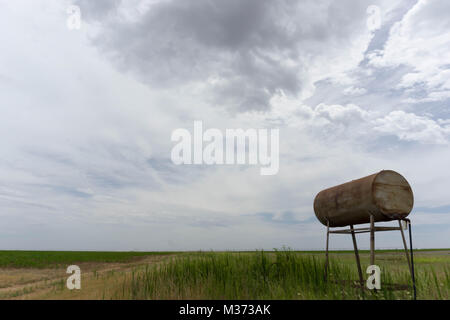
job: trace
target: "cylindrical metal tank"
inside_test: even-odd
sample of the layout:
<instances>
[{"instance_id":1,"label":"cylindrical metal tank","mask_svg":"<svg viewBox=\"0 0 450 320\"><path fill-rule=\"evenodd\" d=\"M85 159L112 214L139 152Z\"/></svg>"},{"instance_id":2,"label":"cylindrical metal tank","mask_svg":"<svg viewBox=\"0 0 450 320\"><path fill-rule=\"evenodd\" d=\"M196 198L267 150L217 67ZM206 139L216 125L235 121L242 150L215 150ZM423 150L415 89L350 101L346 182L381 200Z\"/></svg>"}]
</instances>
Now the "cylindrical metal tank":
<instances>
[{"instance_id":1,"label":"cylindrical metal tank","mask_svg":"<svg viewBox=\"0 0 450 320\"><path fill-rule=\"evenodd\" d=\"M320 191L315 198L314 203L314 210L317 217L322 224L327 225L327 220L330 227L338 227L365 223L369 223L371 213L374 217L374 221L387 221L404 218L409 215L413 207L413 193L409 184L405 178L397 172L390 170L385 170L369 176Z\"/></svg>"}]
</instances>

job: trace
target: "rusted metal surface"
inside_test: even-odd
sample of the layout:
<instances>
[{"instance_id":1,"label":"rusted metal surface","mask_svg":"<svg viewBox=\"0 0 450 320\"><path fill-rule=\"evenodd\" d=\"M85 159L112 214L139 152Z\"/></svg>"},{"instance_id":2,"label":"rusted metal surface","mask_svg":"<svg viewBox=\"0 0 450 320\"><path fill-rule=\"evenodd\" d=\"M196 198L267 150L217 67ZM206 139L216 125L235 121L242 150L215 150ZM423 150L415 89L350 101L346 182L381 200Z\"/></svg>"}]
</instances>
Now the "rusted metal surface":
<instances>
[{"instance_id":1,"label":"rusted metal surface","mask_svg":"<svg viewBox=\"0 0 450 320\"><path fill-rule=\"evenodd\" d=\"M370 216L373 215L374 222L387 221L402 219L409 215L413 207L413 193L409 184L405 178L397 172L390 170L384 170L375 174L356 180L339 185L322 191L318 193L314 201L314 210L317 217L321 223L325 225L329 222L329 227L338 227L366 223L370 223Z\"/></svg>"}]
</instances>

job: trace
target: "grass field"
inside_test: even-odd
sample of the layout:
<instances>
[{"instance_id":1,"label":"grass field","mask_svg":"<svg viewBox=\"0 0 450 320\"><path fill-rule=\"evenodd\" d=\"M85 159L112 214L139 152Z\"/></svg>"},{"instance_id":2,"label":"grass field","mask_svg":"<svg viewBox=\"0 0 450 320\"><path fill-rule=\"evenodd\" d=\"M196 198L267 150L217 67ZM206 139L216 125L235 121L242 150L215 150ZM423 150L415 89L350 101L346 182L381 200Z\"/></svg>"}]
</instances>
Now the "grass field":
<instances>
[{"instance_id":1,"label":"grass field","mask_svg":"<svg viewBox=\"0 0 450 320\"><path fill-rule=\"evenodd\" d=\"M353 253L346 251L331 253L329 277L327 282L324 278L324 252L296 252L288 250L278 251L228 252L64 252L0 251L0 298L33 299L340 299L412 299L410 274L403 251L377 251L376 263L381 269L381 290L374 292L360 287L356 281L358 277ZM418 299L450 299L450 249L415 251L416 278ZM70 264L78 264L82 271L82 290L68 290L65 285L66 278L65 269ZM369 264L369 255L364 250L361 254L363 272Z\"/></svg>"},{"instance_id":2,"label":"grass field","mask_svg":"<svg viewBox=\"0 0 450 320\"><path fill-rule=\"evenodd\" d=\"M127 262L137 258L152 255L160 255L169 254L169 252L107 252L85 251L0 251L0 268L10 267L11 268L39 268L52 267L56 268L64 265L66 266L74 263L89 262L101 262L105 263L112 262Z\"/></svg>"}]
</instances>

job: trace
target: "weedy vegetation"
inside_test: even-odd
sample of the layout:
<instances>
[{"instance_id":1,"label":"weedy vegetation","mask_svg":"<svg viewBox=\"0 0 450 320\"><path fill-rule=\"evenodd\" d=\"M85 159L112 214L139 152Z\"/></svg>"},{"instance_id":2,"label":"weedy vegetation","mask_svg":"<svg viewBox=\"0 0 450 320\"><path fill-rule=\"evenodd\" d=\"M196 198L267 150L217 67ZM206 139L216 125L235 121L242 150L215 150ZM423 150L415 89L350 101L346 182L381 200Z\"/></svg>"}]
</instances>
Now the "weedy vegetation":
<instances>
[{"instance_id":1,"label":"weedy vegetation","mask_svg":"<svg viewBox=\"0 0 450 320\"><path fill-rule=\"evenodd\" d=\"M331 259L328 280L325 279L323 255L299 253L288 250L283 251L246 253L199 253L174 257L165 263L157 266L148 266L143 270L133 272L122 284L114 298L127 299L340 299L412 299L411 277L407 265L392 268L390 259L382 263L381 278L382 288L376 292L366 289L359 285L355 262L350 263L351 257L342 259L335 257ZM418 264L416 269L416 283L419 299L448 299L450 295L450 273L449 256L445 263L438 266ZM397 260L397 255L390 257Z\"/></svg>"},{"instance_id":2,"label":"weedy vegetation","mask_svg":"<svg viewBox=\"0 0 450 320\"><path fill-rule=\"evenodd\" d=\"M284 250L240 252L49 252L23 251L0 251L0 276L5 269L4 289L0 288L0 298L63 299L264 299L331 299L343 300L390 299L412 299L413 294L409 269L403 251L389 250L377 250L376 263L381 269L381 289L377 291L368 290L364 282L362 287L359 282L354 254L350 251L331 252L327 280L324 273L324 252L300 252L282 248ZM415 263L417 294L417 299L437 299L448 300L450 296L450 249L415 251ZM65 284L66 278L65 269L70 264L81 264L82 268L82 290L68 290ZM369 263L369 253L362 250L360 256L365 280L369 276L364 273ZM41 273L49 280L42 283L37 282ZM17 287L8 278L8 271L16 279ZM22 281L21 275L28 275L26 279ZM60 276L53 277L49 275L59 273ZM36 277L31 277L30 274L36 273Z\"/></svg>"}]
</instances>

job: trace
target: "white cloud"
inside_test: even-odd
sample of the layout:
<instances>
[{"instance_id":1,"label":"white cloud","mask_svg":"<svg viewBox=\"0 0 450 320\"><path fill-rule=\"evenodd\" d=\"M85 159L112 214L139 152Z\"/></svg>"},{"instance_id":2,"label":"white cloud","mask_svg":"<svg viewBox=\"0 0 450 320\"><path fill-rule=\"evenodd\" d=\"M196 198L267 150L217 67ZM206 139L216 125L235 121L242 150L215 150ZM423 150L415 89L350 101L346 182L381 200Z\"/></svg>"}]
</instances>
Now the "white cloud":
<instances>
[{"instance_id":1,"label":"white cloud","mask_svg":"<svg viewBox=\"0 0 450 320\"><path fill-rule=\"evenodd\" d=\"M437 122L426 117L418 116L412 113L407 113L403 111L393 111L384 117L374 121L374 129L382 133L396 135L399 139L409 141L416 141L424 143L439 144L448 144L448 139L450 135L450 126L442 126Z\"/></svg>"},{"instance_id":2,"label":"white cloud","mask_svg":"<svg viewBox=\"0 0 450 320\"><path fill-rule=\"evenodd\" d=\"M330 121L336 123L338 122L346 125L350 125L365 120L369 116L368 112L355 105L351 104L345 106L339 105L333 105L319 104L315 109L315 116L319 118L324 118Z\"/></svg>"},{"instance_id":3,"label":"white cloud","mask_svg":"<svg viewBox=\"0 0 450 320\"><path fill-rule=\"evenodd\" d=\"M348 95L352 96L357 95L362 95L368 92L367 91L365 88L351 86L349 87L348 87L343 91L344 95Z\"/></svg>"},{"instance_id":4,"label":"white cloud","mask_svg":"<svg viewBox=\"0 0 450 320\"><path fill-rule=\"evenodd\" d=\"M384 113L368 111L361 107L353 104L341 105L330 105L322 103L313 108L306 105L297 100L292 100L282 95L272 99L272 111L266 114L267 120L279 119L287 125L314 133L316 137L327 136L333 140L350 138L354 142L374 139L388 135L396 136L399 140L419 142L425 144L448 144L450 136L450 119L440 119L434 120L429 116L420 116L414 113L410 113L400 110L395 110Z\"/></svg>"},{"instance_id":5,"label":"white cloud","mask_svg":"<svg viewBox=\"0 0 450 320\"><path fill-rule=\"evenodd\" d=\"M410 98L405 102L424 102L445 100L450 96L450 49L450 17L448 13L450 9L450 1L437 1L419 0L407 13L402 20L394 24L389 33L389 37L382 50L376 50L367 54L370 64L376 67L387 67L406 66L412 69L403 76L397 87L401 89L426 90L428 96L424 98Z\"/></svg>"}]
</instances>

